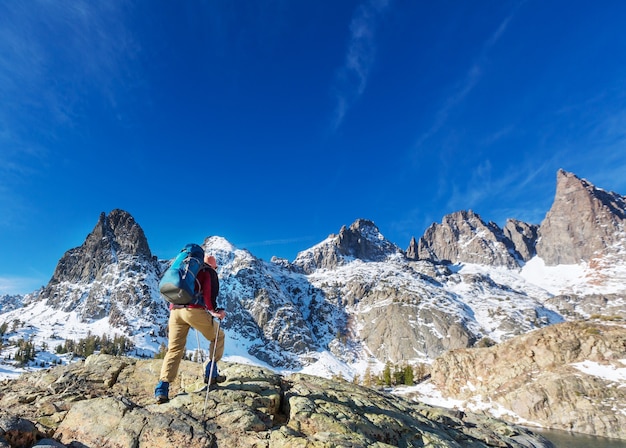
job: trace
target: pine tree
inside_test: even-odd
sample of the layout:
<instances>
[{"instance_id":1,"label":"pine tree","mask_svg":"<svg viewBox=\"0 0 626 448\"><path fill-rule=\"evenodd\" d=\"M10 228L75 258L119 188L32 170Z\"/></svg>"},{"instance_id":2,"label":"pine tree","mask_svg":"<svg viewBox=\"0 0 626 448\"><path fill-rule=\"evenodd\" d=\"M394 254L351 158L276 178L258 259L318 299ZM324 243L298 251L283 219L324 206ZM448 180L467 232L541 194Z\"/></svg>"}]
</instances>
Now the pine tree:
<instances>
[{"instance_id":1,"label":"pine tree","mask_svg":"<svg viewBox=\"0 0 626 448\"><path fill-rule=\"evenodd\" d=\"M27 363L34 360L36 352L33 343L29 341L25 341L24 339L20 339L17 344L18 348L13 359L22 365L28 364Z\"/></svg>"},{"instance_id":2,"label":"pine tree","mask_svg":"<svg viewBox=\"0 0 626 448\"><path fill-rule=\"evenodd\" d=\"M19 319L15 319L12 323L12 331L16 331L19 327L21 323Z\"/></svg>"},{"instance_id":3,"label":"pine tree","mask_svg":"<svg viewBox=\"0 0 626 448\"><path fill-rule=\"evenodd\" d=\"M390 361L387 361L387 362L383 371L383 383L387 386L391 386L392 382L391 365Z\"/></svg>"},{"instance_id":4,"label":"pine tree","mask_svg":"<svg viewBox=\"0 0 626 448\"><path fill-rule=\"evenodd\" d=\"M411 366L407 365L404 369L404 384L410 386L414 384L414 380L413 369Z\"/></svg>"},{"instance_id":5,"label":"pine tree","mask_svg":"<svg viewBox=\"0 0 626 448\"><path fill-rule=\"evenodd\" d=\"M404 384L404 367L400 366L395 366L393 376L393 384L395 385Z\"/></svg>"}]
</instances>

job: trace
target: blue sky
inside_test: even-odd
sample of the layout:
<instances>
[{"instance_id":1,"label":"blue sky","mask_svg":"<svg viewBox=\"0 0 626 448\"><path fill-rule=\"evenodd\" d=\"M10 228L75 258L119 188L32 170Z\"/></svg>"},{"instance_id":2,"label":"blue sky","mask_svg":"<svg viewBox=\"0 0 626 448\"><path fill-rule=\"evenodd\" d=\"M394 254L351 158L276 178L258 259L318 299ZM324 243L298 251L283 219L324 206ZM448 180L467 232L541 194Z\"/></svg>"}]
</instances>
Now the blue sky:
<instances>
[{"instance_id":1,"label":"blue sky","mask_svg":"<svg viewBox=\"0 0 626 448\"><path fill-rule=\"evenodd\" d=\"M539 224L553 201L557 169L570 171L602 188L626 195L626 1L381 1L207 1L177 2L152 0L113 2L35 0L0 4L0 293L28 293L47 283L64 252L82 244L101 214L119 207L131 213L144 230L154 255L170 259L183 244L217 234L267 260L274 255L290 259L359 218L372 219L386 237L404 249L433 222L454 211L471 209L502 227L508 217Z\"/></svg>"}]
</instances>

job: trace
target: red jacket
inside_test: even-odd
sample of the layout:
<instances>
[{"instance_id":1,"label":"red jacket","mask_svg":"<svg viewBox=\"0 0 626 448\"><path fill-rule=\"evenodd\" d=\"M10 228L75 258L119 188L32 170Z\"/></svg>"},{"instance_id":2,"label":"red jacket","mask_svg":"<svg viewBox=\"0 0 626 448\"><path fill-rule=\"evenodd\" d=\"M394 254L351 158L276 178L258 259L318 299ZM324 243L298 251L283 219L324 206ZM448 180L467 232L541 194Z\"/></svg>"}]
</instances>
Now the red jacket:
<instances>
[{"instance_id":1,"label":"red jacket","mask_svg":"<svg viewBox=\"0 0 626 448\"><path fill-rule=\"evenodd\" d=\"M204 303L204 307L210 311L216 311L217 307L216 299L219 292L219 282L217 272L209 266L205 264L198 274L197 278L201 286ZM202 307L200 304L198 307Z\"/></svg>"}]
</instances>

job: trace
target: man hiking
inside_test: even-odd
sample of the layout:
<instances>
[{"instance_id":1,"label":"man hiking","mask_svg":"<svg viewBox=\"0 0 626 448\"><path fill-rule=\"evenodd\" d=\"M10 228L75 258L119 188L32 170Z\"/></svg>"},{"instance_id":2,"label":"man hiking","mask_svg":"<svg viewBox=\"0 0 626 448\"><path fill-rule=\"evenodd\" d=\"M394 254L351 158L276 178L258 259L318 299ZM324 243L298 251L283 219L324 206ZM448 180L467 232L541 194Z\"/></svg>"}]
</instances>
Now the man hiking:
<instances>
[{"instance_id":1,"label":"man hiking","mask_svg":"<svg viewBox=\"0 0 626 448\"><path fill-rule=\"evenodd\" d=\"M176 305L170 303L170 315L168 323L168 348L163 361L158 384L155 389L155 398L158 403L164 403L169 401L169 385L175 378L178 372L179 366L186 349L186 340L189 329L193 328L201 333L210 343L210 355L214 358L208 361L205 371L204 381L209 386L225 381L225 377L218 374L217 363L224 353L224 333L215 322L214 317L221 321L225 316L225 311L217 307L216 299L219 292L219 282L216 270L217 264L214 256L205 254L204 259L204 264L198 273L197 278L201 290L195 291L203 296L200 304Z\"/></svg>"}]
</instances>

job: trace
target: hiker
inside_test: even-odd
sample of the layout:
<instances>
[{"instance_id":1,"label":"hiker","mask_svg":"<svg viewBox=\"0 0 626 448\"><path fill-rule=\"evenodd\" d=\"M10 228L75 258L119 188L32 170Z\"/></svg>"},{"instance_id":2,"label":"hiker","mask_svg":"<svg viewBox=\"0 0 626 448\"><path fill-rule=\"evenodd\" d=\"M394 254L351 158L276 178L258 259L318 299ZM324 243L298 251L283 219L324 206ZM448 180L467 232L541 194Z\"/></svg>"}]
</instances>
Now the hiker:
<instances>
[{"instance_id":1,"label":"hiker","mask_svg":"<svg viewBox=\"0 0 626 448\"><path fill-rule=\"evenodd\" d=\"M204 259L204 264L198 273L197 278L201 288L203 303L199 304L180 305L170 304L170 315L168 325L168 348L163 361L158 384L155 389L155 397L158 403L168 402L169 385L176 377L180 363L186 349L186 340L189 329L193 328L201 333L210 343L209 357L215 356L212 363L210 358L205 369L204 381L209 386L225 381L225 377L218 374L217 363L224 353L224 332L218 327L213 318L221 320L225 317L225 311L217 307L216 298L219 292L219 282L216 270L217 264L214 256L205 254Z\"/></svg>"}]
</instances>

